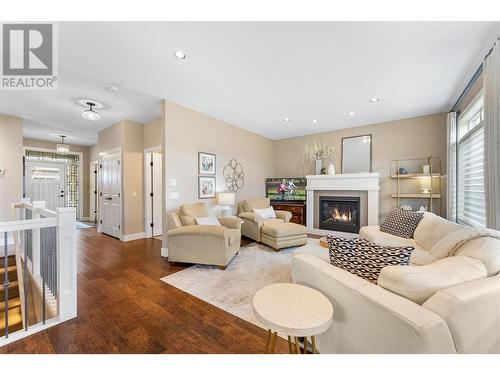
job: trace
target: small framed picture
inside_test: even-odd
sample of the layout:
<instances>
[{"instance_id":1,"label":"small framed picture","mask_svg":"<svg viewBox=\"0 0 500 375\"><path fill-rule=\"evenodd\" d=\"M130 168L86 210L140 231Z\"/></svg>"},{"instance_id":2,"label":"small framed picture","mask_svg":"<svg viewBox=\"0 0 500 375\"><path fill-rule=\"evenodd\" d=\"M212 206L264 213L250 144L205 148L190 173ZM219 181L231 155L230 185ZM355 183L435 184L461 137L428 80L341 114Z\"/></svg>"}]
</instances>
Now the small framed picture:
<instances>
[{"instance_id":1,"label":"small framed picture","mask_svg":"<svg viewBox=\"0 0 500 375\"><path fill-rule=\"evenodd\" d=\"M216 197L216 177L206 176L199 176L198 179L199 199L203 199L214 198Z\"/></svg>"},{"instance_id":2,"label":"small framed picture","mask_svg":"<svg viewBox=\"0 0 500 375\"><path fill-rule=\"evenodd\" d=\"M211 153L199 152L198 155L198 170L199 168L198 174L201 175L216 175L216 155Z\"/></svg>"}]
</instances>

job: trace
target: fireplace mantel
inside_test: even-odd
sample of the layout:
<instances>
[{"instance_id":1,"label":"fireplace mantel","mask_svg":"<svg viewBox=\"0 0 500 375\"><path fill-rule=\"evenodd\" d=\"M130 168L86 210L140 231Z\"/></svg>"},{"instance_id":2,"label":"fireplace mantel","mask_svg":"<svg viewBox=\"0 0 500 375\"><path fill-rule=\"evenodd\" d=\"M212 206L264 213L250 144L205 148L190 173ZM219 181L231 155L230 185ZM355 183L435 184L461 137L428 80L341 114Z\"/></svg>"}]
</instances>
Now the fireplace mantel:
<instances>
[{"instance_id":1,"label":"fireplace mantel","mask_svg":"<svg viewBox=\"0 0 500 375\"><path fill-rule=\"evenodd\" d=\"M368 225L377 225L379 220L379 192L380 188L379 181L380 176L379 173L359 173L355 174L318 175L306 175L307 183L306 189L307 191L307 225L309 233L318 234L325 234L331 232L314 227L314 218L316 214L315 210L314 191L353 191L366 191L368 196L368 215L367 217Z\"/></svg>"}]
</instances>

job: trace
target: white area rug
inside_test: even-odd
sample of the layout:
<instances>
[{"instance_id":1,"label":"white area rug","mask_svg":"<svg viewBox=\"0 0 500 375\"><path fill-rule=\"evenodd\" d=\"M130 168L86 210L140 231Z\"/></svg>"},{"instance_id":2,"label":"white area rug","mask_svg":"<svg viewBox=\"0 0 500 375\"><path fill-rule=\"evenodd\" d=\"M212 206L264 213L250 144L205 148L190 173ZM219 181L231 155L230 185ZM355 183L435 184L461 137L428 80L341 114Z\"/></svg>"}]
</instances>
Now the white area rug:
<instances>
[{"instance_id":1,"label":"white area rug","mask_svg":"<svg viewBox=\"0 0 500 375\"><path fill-rule=\"evenodd\" d=\"M258 290L269 284L284 282L291 282L291 266L292 254L297 247L288 248L277 252L266 246L253 243L241 248L238 254L233 259L225 271L213 266L196 265L161 279L163 281L190 294L260 327L265 328L258 321L253 311L252 303L253 297Z\"/></svg>"}]
</instances>

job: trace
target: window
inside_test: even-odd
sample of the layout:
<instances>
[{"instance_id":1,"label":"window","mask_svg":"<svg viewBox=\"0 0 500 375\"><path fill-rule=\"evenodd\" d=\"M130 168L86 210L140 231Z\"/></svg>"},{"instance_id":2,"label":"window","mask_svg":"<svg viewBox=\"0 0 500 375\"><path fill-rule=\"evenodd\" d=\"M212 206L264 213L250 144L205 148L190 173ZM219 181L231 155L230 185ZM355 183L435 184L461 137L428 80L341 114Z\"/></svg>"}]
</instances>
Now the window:
<instances>
[{"instance_id":1,"label":"window","mask_svg":"<svg viewBox=\"0 0 500 375\"><path fill-rule=\"evenodd\" d=\"M463 224L475 227L486 227L485 210L484 179L484 122L483 95L481 95L458 117L457 170L457 221Z\"/></svg>"}]
</instances>

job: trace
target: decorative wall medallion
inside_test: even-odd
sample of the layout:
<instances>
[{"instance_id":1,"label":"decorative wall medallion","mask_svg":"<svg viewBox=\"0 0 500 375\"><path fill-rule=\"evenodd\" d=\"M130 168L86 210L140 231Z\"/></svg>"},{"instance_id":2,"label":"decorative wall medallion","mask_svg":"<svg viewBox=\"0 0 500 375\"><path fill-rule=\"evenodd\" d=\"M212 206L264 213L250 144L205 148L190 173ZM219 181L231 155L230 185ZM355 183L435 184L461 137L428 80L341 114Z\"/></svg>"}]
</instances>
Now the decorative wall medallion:
<instances>
[{"instance_id":1,"label":"decorative wall medallion","mask_svg":"<svg viewBox=\"0 0 500 375\"><path fill-rule=\"evenodd\" d=\"M223 170L223 174L226 186L230 192L235 192L239 190L239 189L243 188L244 184L244 174L242 165L234 159L231 159L228 163Z\"/></svg>"}]
</instances>

